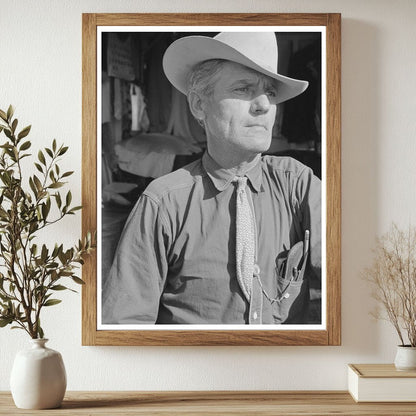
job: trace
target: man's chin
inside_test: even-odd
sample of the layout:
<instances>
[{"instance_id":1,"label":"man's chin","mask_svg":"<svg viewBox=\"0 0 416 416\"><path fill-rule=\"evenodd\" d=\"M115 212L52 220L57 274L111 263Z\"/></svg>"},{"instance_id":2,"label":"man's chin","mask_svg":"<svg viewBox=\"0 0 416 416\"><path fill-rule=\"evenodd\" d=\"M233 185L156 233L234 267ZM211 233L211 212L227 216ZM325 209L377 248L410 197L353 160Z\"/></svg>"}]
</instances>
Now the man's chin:
<instances>
[{"instance_id":1,"label":"man's chin","mask_svg":"<svg viewBox=\"0 0 416 416\"><path fill-rule=\"evenodd\" d=\"M257 143L253 143L253 146L250 147L250 150L254 153L263 153L269 150L269 149L271 145L271 139L266 139L268 140L261 141Z\"/></svg>"}]
</instances>

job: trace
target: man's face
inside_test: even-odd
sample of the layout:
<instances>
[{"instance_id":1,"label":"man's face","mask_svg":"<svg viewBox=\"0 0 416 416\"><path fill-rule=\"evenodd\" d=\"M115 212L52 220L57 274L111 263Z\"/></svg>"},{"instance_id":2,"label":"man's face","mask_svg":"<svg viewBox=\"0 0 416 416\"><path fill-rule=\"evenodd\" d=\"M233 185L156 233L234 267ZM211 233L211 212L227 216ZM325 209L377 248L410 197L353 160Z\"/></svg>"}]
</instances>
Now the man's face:
<instances>
[{"instance_id":1,"label":"man's face","mask_svg":"<svg viewBox=\"0 0 416 416\"><path fill-rule=\"evenodd\" d=\"M208 143L208 149L217 152L232 152L244 158L248 158L254 155L265 151L271 146L272 130L275 119L277 89L273 79L241 65L236 63L226 62L216 77L216 81L211 95L204 100L202 106L205 116L205 126Z\"/></svg>"}]
</instances>

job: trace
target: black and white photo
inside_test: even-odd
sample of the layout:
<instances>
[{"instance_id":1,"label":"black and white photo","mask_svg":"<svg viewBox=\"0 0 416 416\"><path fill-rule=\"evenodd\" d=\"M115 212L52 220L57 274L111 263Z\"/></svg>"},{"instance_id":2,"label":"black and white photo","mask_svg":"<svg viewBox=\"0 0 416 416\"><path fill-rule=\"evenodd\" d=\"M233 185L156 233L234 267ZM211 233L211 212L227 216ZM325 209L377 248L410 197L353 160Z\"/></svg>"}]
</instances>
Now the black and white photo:
<instances>
[{"instance_id":1,"label":"black and white photo","mask_svg":"<svg viewBox=\"0 0 416 416\"><path fill-rule=\"evenodd\" d=\"M107 217L129 212L119 241L104 241L106 266L103 270L103 324L320 324L321 254L321 190L320 173L321 113L320 90L321 66L321 33L301 33L288 41L287 33L281 35L284 45L278 58L278 32L227 32L210 37L205 34L189 35L170 33L108 33L106 37L107 71L104 83L109 83L110 93L102 97L107 133L103 139L103 168L109 171L103 191L103 226L111 239L112 224ZM302 81L277 72L279 59L287 62L288 71L303 75ZM117 114L121 119L121 138L116 142L114 133ZM307 92L307 98L285 108L284 103ZM313 165L308 166L289 156L292 152ZM181 145L175 150L162 155L166 148L172 148L176 141ZM182 156L182 167L177 164L176 156ZM107 247L108 243L115 249L114 255ZM271 151L272 142L280 151ZM122 227L122 219L116 226L119 232ZM138 189L142 183L149 184L143 189ZM162 114L169 115L163 124ZM275 128L277 116L281 125Z\"/></svg>"}]
</instances>

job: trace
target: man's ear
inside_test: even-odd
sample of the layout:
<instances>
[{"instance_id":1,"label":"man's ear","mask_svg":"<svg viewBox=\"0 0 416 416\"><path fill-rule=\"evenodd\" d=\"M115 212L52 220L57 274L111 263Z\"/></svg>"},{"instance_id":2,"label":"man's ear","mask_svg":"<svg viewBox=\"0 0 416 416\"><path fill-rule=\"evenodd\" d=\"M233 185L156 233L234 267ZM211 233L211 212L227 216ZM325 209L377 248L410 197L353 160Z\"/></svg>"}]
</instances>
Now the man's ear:
<instances>
[{"instance_id":1,"label":"man's ear","mask_svg":"<svg viewBox=\"0 0 416 416\"><path fill-rule=\"evenodd\" d=\"M201 98L195 91L191 91L188 96L188 99L190 110L192 114L197 120L201 122L205 120L205 113L202 99Z\"/></svg>"}]
</instances>

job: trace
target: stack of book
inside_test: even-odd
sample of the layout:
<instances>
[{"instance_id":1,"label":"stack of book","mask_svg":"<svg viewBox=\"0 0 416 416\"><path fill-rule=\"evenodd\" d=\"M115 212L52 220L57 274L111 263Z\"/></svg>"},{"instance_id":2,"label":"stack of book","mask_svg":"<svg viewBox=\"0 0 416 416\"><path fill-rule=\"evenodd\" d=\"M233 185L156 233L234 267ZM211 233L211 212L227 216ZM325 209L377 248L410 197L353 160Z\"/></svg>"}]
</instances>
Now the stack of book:
<instances>
[{"instance_id":1,"label":"stack of book","mask_svg":"<svg viewBox=\"0 0 416 416\"><path fill-rule=\"evenodd\" d=\"M348 388L350 393L356 402L416 402L416 371L398 371L393 364L348 364Z\"/></svg>"}]
</instances>

